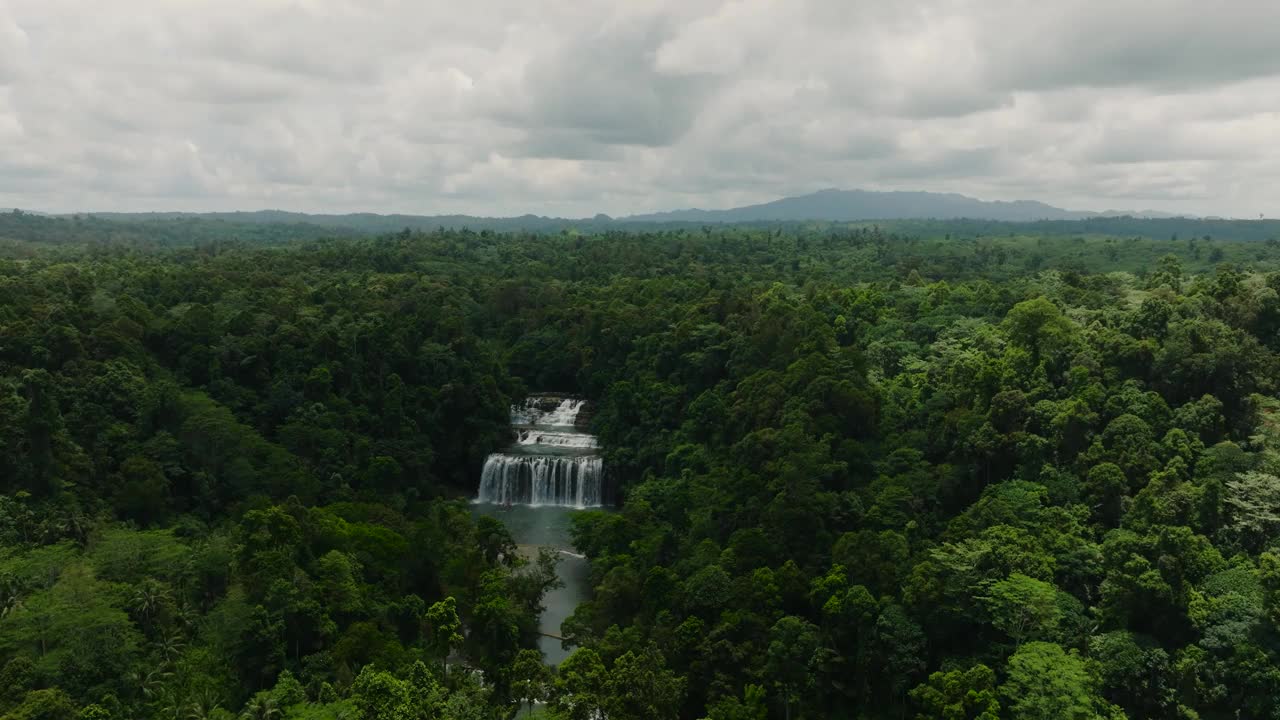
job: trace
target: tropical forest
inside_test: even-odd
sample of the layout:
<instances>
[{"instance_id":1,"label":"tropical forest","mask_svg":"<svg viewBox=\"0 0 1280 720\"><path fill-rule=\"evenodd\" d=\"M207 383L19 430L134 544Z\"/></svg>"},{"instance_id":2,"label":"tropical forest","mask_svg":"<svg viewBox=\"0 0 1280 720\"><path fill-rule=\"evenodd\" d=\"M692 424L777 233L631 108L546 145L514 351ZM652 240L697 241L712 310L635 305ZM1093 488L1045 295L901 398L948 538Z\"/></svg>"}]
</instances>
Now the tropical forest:
<instances>
[{"instance_id":1,"label":"tropical forest","mask_svg":"<svg viewBox=\"0 0 1280 720\"><path fill-rule=\"evenodd\" d=\"M248 218L47 216L13 211L0 216L0 720L28 720L979 720L1280 719L1280 234L1268 223L1127 219L1042 223L947 221L577 224L521 230L442 226L370 231Z\"/></svg>"}]
</instances>

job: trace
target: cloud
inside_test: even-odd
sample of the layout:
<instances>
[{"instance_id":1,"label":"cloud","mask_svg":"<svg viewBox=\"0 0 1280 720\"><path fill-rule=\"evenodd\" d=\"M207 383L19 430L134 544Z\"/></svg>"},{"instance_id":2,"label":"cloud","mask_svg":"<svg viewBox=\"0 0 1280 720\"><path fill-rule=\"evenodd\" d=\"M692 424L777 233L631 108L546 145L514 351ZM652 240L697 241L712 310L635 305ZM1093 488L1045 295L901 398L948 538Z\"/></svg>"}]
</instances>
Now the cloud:
<instances>
[{"instance_id":1,"label":"cloud","mask_svg":"<svg viewBox=\"0 0 1280 720\"><path fill-rule=\"evenodd\" d=\"M1192 0L1117 0L1106 3L996 3L989 5L984 37L992 51L987 56L987 72L995 82L1016 89L1048 89L1073 86L1099 87L1140 86L1164 91L1192 89L1280 73L1280 56L1275 52L1276 28L1280 26L1280 5L1264 0L1243 0L1213 9ZM996 20L1018 29L1015 33L1002 31Z\"/></svg>"},{"instance_id":2,"label":"cloud","mask_svg":"<svg viewBox=\"0 0 1280 720\"><path fill-rule=\"evenodd\" d=\"M639 17L572 36L567 42L528 63L514 92L500 99L493 116L504 124L524 130L528 136L527 150L562 148L567 155L586 155L580 145L615 145L668 146L680 140L714 90L715 80L708 73L663 71L655 60L655 50L670 31L665 17Z\"/></svg>"},{"instance_id":3,"label":"cloud","mask_svg":"<svg viewBox=\"0 0 1280 720\"><path fill-rule=\"evenodd\" d=\"M1280 4L1246 0L1211 9L1187 0L1032 3L1013 0L669 0L632 3L361 0L123 0L87 6L76 0L0 0L0 204L46 210L239 209L585 215L741 204L828 187L954 191L990 199L1034 199L1079 208L1144 207L1215 214L1276 215L1272 190L1280 181L1280 158L1269 148L1280 130L1274 99L1280 96Z\"/></svg>"},{"instance_id":4,"label":"cloud","mask_svg":"<svg viewBox=\"0 0 1280 720\"><path fill-rule=\"evenodd\" d=\"M13 18L6 16L2 5L0 5L0 87L13 82L19 78L27 63L27 55L29 43L26 33Z\"/></svg>"}]
</instances>

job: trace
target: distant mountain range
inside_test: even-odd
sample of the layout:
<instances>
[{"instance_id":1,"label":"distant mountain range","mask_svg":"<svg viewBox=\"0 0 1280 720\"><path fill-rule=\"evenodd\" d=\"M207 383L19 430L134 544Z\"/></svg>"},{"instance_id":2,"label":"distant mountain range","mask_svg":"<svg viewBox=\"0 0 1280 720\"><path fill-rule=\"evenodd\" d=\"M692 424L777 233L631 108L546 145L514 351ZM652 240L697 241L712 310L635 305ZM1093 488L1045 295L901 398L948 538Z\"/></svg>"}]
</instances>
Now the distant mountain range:
<instances>
[{"instance_id":1,"label":"distant mountain range","mask_svg":"<svg viewBox=\"0 0 1280 720\"><path fill-rule=\"evenodd\" d=\"M298 213L274 210L210 213L159 212L153 213L92 213L95 217L112 220L170 220L193 217L240 223L302 223L377 232L444 227L461 227L542 231L555 227L628 223L698 224L818 221L842 222L880 220L966 219L1015 222L1077 220L1104 217L1169 218L1177 215L1154 211L1069 211L1036 201L984 201L958 194L923 192L883 192L829 189L759 204L720 210L689 209L612 218L606 215L577 219L525 215L517 217L485 217L462 215L421 215L356 213L343 215Z\"/></svg>"},{"instance_id":2,"label":"distant mountain range","mask_svg":"<svg viewBox=\"0 0 1280 720\"><path fill-rule=\"evenodd\" d=\"M810 194L725 210L692 209L630 216L623 220L634 222L685 222L726 223L815 220L844 221L925 219L971 219L1022 222L1045 220L1076 220L1107 216L1157 217L1166 218L1175 215L1153 211L1111 211L1099 212L1066 210L1036 201L984 201L953 193L911 192L885 192L827 189Z\"/></svg>"},{"instance_id":3,"label":"distant mountain range","mask_svg":"<svg viewBox=\"0 0 1280 720\"><path fill-rule=\"evenodd\" d=\"M1214 238L1254 241L1280 239L1280 221L1198 217L1151 211L1074 211L1034 201L984 201L960 195L924 192L822 191L750 206L718 210L691 209L614 218L604 214L578 219L527 215L512 217L484 217L464 215L350 214L311 214L276 210L200 213L179 212L50 214L0 211L0 243L7 239L42 242L105 241L196 243L230 238L247 242L285 242L330 237L373 236L404 231L432 231L440 228L503 232L554 233L569 231L595 233L616 230L633 232L690 229L716 224L737 224L761 226L874 222L897 232L916 235L949 234L968 236L1019 232L1047 235L1105 235L1162 239L1210 236Z\"/></svg>"}]
</instances>

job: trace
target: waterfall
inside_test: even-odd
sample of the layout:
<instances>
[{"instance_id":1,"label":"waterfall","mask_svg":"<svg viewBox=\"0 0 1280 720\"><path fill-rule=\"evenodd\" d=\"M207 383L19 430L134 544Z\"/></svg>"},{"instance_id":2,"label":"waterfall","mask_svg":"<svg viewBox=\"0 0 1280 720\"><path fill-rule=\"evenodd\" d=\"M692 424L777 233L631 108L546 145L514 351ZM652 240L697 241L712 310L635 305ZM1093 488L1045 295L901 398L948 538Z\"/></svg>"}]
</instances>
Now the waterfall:
<instances>
[{"instance_id":1,"label":"waterfall","mask_svg":"<svg viewBox=\"0 0 1280 720\"><path fill-rule=\"evenodd\" d=\"M517 430L517 444L523 446L534 446L541 445L549 447L584 449L593 449L597 447L596 437L588 434L547 431L533 428Z\"/></svg>"},{"instance_id":2,"label":"waterfall","mask_svg":"<svg viewBox=\"0 0 1280 720\"><path fill-rule=\"evenodd\" d=\"M511 417L514 433L514 444L506 451L491 454L486 460L481 477L478 500L483 503L590 507L603 505L602 459L594 453L598 445L593 435L575 430L579 414L586 402L581 400L536 395L526 399L525 404L511 406Z\"/></svg>"},{"instance_id":3,"label":"waterfall","mask_svg":"<svg viewBox=\"0 0 1280 720\"><path fill-rule=\"evenodd\" d=\"M479 496L480 502L587 507L601 505L600 495L602 460L597 456L547 456L494 453L487 458L482 475Z\"/></svg>"},{"instance_id":4,"label":"waterfall","mask_svg":"<svg viewBox=\"0 0 1280 720\"><path fill-rule=\"evenodd\" d=\"M577 417L586 401L575 399L564 399L553 405L554 399L549 400L548 396L532 396L526 400L524 406L511 406L511 423L516 426L574 427Z\"/></svg>"}]
</instances>

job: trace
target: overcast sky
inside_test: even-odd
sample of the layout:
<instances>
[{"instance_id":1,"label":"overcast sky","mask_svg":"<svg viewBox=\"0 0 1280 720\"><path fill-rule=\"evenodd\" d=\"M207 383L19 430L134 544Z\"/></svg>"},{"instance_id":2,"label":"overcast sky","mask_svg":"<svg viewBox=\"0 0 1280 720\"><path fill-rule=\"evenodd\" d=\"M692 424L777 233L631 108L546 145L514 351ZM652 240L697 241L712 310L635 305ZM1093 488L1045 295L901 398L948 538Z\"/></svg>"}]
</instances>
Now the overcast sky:
<instances>
[{"instance_id":1,"label":"overcast sky","mask_svg":"<svg viewBox=\"0 0 1280 720\"><path fill-rule=\"evenodd\" d=\"M579 215L739 205L828 187L954 191L985 199L1036 199L1075 209L1156 209L1205 214L1280 216L1280 1L1265 0L775 0L710 1L474 0L0 0L0 205L50 211L287 209L300 211Z\"/></svg>"}]
</instances>

